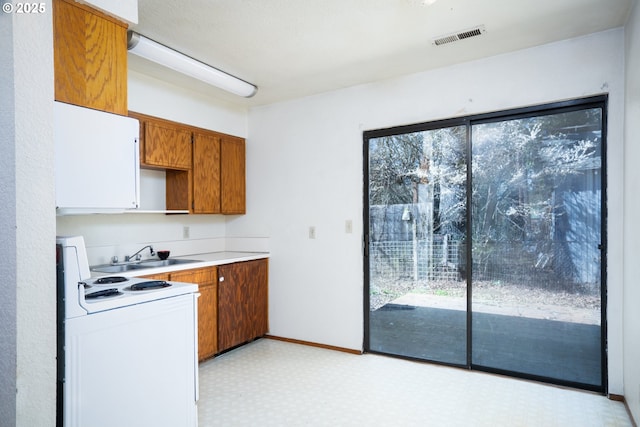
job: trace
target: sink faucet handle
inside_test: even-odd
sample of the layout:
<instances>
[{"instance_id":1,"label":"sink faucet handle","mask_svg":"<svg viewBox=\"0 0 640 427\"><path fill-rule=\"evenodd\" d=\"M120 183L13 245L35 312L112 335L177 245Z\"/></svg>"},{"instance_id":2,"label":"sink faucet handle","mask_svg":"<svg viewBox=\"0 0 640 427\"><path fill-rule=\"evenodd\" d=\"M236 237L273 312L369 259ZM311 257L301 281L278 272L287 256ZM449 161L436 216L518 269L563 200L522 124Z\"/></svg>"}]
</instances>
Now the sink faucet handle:
<instances>
[{"instance_id":1,"label":"sink faucet handle","mask_svg":"<svg viewBox=\"0 0 640 427\"><path fill-rule=\"evenodd\" d=\"M112 256L111 261L112 264L117 264L119 260L118 257L119 256Z\"/></svg>"},{"instance_id":2,"label":"sink faucet handle","mask_svg":"<svg viewBox=\"0 0 640 427\"><path fill-rule=\"evenodd\" d=\"M149 248L151 256L155 256L155 252L153 250L152 246L149 245L145 246L141 249L134 253L135 254L125 256L125 262L128 262L132 260L139 261L142 257L141 252L145 250L143 249Z\"/></svg>"}]
</instances>

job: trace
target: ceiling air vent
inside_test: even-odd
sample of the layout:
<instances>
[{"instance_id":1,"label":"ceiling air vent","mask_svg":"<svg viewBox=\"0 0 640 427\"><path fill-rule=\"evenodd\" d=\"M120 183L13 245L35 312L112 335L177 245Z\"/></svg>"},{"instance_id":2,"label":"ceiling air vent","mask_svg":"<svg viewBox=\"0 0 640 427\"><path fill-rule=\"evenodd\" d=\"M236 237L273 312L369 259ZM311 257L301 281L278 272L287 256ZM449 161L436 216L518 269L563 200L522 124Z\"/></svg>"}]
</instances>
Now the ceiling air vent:
<instances>
[{"instance_id":1,"label":"ceiling air vent","mask_svg":"<svg viewBox=\"0 0 640 427\"><path fill-rule=\"evenodd\" d=\"M484 25L480 25L480 26L450 34L438 37L433 40L433 44L437 46L450 43L469 38L481 35L486 32Z\"/></svg>"}]
</instances>

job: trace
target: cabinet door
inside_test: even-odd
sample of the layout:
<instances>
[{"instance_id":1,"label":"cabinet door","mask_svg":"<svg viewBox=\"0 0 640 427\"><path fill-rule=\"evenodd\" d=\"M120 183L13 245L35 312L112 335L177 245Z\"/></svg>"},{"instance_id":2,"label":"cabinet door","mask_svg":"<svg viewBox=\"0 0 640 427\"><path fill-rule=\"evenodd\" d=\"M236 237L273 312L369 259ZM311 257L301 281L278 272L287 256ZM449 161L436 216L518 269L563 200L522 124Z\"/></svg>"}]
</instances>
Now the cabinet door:
<instances>
[{"instance_id":1,"label":"cabinet door","mask_svg":"<svg viewBox=\"0 0 640 427\"><path fill-rule=\"evenodd\" d=\"M217 280L216 267L209 267L211 268L196 269L174 272L170 276L171 280L175 281L191 283L197 283L199 287L200 296L198 300L198 360L202 361L213 356L218 352L217 301Z\"/></svg>"},{"instance_id":2,"label":"cabinet door","mask_svg":"<svg viewBox=\"0 0 640 427\"><path fill-rule=\"evenodd\" d=\"M66 0L53 0L53 9L55 98L59 101L123 115L127 115L127 26L111 17L89 7Z\"/></svg>"},{"instance_id":3,"label":"cabinet door","mask_svg":"<svg viewBox=\"0 0 640 427\"><path fill-rule=\"evenodd\" d=\"M200 296L198 304L198 325L199 329L198 342L198 360L201 361L212 357L218 352L217 321L217 284L213 284L200 286Z\"/></svg>"},{"instance_id":4,"label":"cabinet door","mask_svg":"<svg viewBox=\"0 0 640 427\"><path fill-rule=\"evenodd\" d=\"M207 214L220 213L220 138L214 134L194 133L193 144L193 207L192 212L198 214Z\"/></svg>"},{"instance_id":5,"label":"cabinet door","mask_svg":"<svg viewBox=\"0 0 640 427\"><path fill-rule=\"evenodd\" d=\"M243 300L243 286L242 286L244 271L240 264L231 264L219 266L218 301L218 350L223 351L245 342L248 335L245 330L245 308Z\"/></svg>"},{"instance_id":6,"label":"cabinet door","mask_svg":"<svg viewBox=\"0 0 640 427\"><path fill-rule=\"evenodd\" d=\"M218 310L218 350L222 351L262 336L268 332L268 275L267 260L258 260L224 265L219 267Z\"/></svg>"},{"instance_id":7,"label":"cabinet door","mask_svg":"<svg viewBox=\"0 0 640 427\"><path fill-rule=\"evenodd\" d=\"M247 287L247 293L248 311L251 315L251 333L252 339L258 337L264 336L268 331L268 259L252 261L247 263L250 270L249 276L251 281Z\"/></svg>"},{"instance_id":8,"label":"cabinet door","mask_svg":"<svg viewBox=\"0 0 640 427\"><path fill-rule=\"evenodd\" d=\"M144 145L143 156L141 159L141 164L146 165L171 169L184 169L186 170L191 168L191 131L185 128L176 127L162 122L150 121L146 121L145 126Z\"/></svg>"},{"instance_id":9,"label":"cabinet door","mask_svg":"<svg viewBox=\"0 0 640 427\"><path fill-rule=\"evenodd\" d=\"M245 155L245 141L243 138L228 136L224 136L221 141L221 166L220 170L221 178L221 210L223 214L246 214L246 188Z\"/></svg>"}]
</instances>

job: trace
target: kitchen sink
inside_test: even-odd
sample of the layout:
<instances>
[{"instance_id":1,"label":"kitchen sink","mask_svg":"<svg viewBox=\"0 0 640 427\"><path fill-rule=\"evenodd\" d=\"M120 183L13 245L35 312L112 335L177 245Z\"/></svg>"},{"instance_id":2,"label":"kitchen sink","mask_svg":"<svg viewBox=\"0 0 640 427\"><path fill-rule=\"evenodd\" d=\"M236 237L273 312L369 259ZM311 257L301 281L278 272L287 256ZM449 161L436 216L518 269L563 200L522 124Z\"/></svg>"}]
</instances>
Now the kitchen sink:
<instances>
[{"instance_id":1,"label":"kitchen sink","mask_svg":"<svg viewBox=\"0 0 640 427\"><path fill-rule=\"evenodd\" d=\"M107 264L94 266L89 269L92 271L106 273L119 273L128 271L162 267L199 262L201 262L200 260L182 259L168 259L164 260L150 260L124 264Z\"/></svg>"},{"instance_id":2,"label":"kitchen sink","mask_svg":"<svg viewBox=\"0 0 640 427\"><path fill-rule=\"evenodd\" d=\"M104 265L100 265L94 266L90 268L91 271L107 273L116 273L129 271L134 269L134 264L120 265L112 265L106 264Z\"/></svg>"},{"instance_id":3,"label":"kitchen sink","mask_svg":"<svg viewBox=\"0 0 640 427\"><path fill-rule=\"evenodd\" d=\"M200 260L182 259L168 259L164 260L155 260L141 261L140 263L132 264L138 268L151 268L169 266L183 264L187 264L197 262L201 262Z\"/></svg>"}]
</instances>

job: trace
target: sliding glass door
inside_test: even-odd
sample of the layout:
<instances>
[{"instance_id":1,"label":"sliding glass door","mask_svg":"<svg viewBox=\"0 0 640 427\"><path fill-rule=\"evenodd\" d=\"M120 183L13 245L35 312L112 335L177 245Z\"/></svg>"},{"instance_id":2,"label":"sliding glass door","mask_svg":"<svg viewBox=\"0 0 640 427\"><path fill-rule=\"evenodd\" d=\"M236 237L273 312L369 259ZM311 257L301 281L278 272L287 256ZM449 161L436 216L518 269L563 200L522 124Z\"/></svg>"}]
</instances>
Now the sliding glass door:
<instances>
[{"instance_id":1,"label":"sliding glass door","mask_svg":"<svg viewBox=\"0 0 640 427\"><path fill-rule=\"evenodd\" d=\"M597 386L602 383L601 318L602 168L602 108L589 108L581 110L472 124L473 169L472 180L472 303L473 317L472 363L486 368Z\"/></svg>"},{"instance_id":2,"label":"sliding glass door","mask_svg":"<svg viewBox=\"0 0 640 427\"><path fill-rule=\"evenodd\" d=\"M467 167L466 163L467 131L466 126L452 126L369 139L368 144L369 182L369 230L370 286L369 350L460 365L467 364L466 269L466 191Z\"/></svg>"},{"instance_id":3,"label":"sliding glass door","mask_svg":"<svg viewBox=\"0 0 640 427\"><path fill-rule=\"evenodd\" d=\"M606 385L603 330L603 222L605 97L440 122L365 132L365 350L512 375L602 391Z\"/></svg>"}]
</instances>

